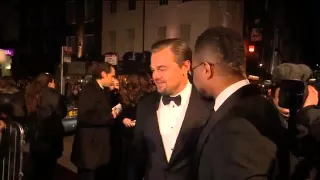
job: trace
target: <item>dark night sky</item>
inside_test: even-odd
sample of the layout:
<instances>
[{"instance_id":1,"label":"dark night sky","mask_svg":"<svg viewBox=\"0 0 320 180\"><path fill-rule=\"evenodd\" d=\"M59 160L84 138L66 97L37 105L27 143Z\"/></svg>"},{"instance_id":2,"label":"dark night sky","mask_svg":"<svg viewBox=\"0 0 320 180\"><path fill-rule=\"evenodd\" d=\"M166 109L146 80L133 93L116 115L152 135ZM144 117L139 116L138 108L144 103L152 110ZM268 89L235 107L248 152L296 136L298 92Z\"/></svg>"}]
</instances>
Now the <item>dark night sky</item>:
<instances>
[{"instance_id":1,"label":"dark night sky","mask_svg":"<svg viewBox=\"0 0 320 180\"><path fill-rule=\"evenodd\" d=\"M299 1L297 4L298 8L302 8L301 14L297 14L296 16L300 16L299 18L301 22L302 23L300 27L301 27L302 33L300 34L302 39L303 51L306 58L307 63L309 63L313 65L320 62L319 58L320 46L319 41L320 43L320 35L319 37L320 29L319 25L320 23L320 12L319 1L315 0L309 0L307 1Z\"/></svg>"},{"instance_id":2,"label":"dark night sky","mask_svg":"<svg viewBox=\"0 0 320 180\"><path fill-rule=\"evenodd\" d=\"M17 7L14 6L14 4L10 5L4 5L0 3L0 25L1 31L0 29L1 34L0 35L0 40L1 38L5 41L15 41L19 39L19 15L17 12Z\"/></svg>"},{"instance_id":3,"label":"dark night sky","mask_svg":"<svg viewBox=\"0 0 320 180\"><path fill-rule=\"evenodd\" d=\"M310 65L314 65L320 61L320 54L319 56L320 48L320 38L319 34L320 30L320 0L303 0L305 1L297 0L284 0L287 4L288 12L287 17L291 17L290 18L291 23L289 23L294 31L295 36L299 42L303 47L303 61ZM19 41L19 7L15 5L18 0L15 1L11 0L7 0L7 2L11 2L10 5L5 5L2 3L6 0L0 0L0 39L7 41ZM28 63L32 64L32 63L37 61L28 58ZM2 45L4 44L0 44L0 49Z\"/></svg>"}]
</instances>

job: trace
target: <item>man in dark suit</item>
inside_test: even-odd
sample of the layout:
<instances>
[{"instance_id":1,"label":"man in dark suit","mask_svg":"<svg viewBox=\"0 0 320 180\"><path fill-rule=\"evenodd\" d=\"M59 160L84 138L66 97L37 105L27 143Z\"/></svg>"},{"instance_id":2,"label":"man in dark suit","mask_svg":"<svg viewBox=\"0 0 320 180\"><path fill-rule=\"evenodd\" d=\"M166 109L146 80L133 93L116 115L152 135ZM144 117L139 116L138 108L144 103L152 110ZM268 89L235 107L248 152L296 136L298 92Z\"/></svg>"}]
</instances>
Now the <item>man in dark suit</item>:
<instances>
[{"instance_id":1,"label":"man in dark suit","mask_svg":"<svg viewBox=\"0 0 320 180\"><path fill-rule=\"evenodd\" d=\"M192 155L195 151L195 147L200 133L206 121L206 117L209 113L208 102L203 100L188 80L188 74L192 56L192 52L186 43L178 39L167 39L155 43L152 47L151 68L153 72L152 76L157 88L158 93L147 96L138 105L136 126L134 138L134 146L132 152L128 175L128 179L133 180L171 180L193 180L191 170Z\"/></svg>"},{"instance_id":2,"label":"man in dark suit","mask_svg":"<svg viewBox=\"0 0 320 180\"><path fill-rule=\"evenodd\" d=\"M106 179L105 176L108 170L107 166L110 160L110 126L117 114L112 108L110 104L110 100L106 92L106 87L109 87L115 75L115 69L110 65L106 63L98 63L93 65L92 72L93 81L87 84L83 89L80 95L78 105L78 119L77 130L74 138L72 154L71 155L71 161L77 166L79 179L87 180Z\"/></svg>"},{"instance_id":3,"label":"man in dark suit","mask_svg":"<svg viewBox=\"0 0 320 180\"><path fill-rule=\"evenodd\" d=\"M212 107L211 116L201 134L198 142L196 156L197 162L198 180L233 180L256 179L272 179L275 175L275 165L277 158L277 154L283 146L284 130L281 125L278 112L269 101L261 96L257 88L249 84L248 80L243 75L243 71L245 64L245 54L243 41L240 35L236 32L230 29L222 27L209 28L201 34L196 41L194 59L192 70L194 83L196 87L202 95L215 98L215 103Z\"/></svg>"}]
</instances>

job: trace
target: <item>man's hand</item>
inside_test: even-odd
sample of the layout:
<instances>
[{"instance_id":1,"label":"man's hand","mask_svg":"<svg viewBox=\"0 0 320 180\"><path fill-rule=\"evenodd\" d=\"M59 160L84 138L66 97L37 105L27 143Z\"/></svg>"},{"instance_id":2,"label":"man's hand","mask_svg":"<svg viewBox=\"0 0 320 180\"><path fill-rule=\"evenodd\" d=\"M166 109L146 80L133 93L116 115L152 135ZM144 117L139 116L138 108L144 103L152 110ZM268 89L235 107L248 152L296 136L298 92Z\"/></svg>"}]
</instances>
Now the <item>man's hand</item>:
<instances>
[{"instance_id":1,"label":"man's hand","mask_svg":"<svg viewBox=\"0 0 320 180\"><path fill-rule=\"evenodd\" d=\"M114 119L117 118L118 114L117 111L113 110L112 109L112 114Z\"/></svg>"},{"instance_id":2,"label":"man's hand","mask_svg":"<svg viewBox=\"0 0 320 180\"><path fill-rule=\"evenodd\" d=\"M315 105L317 105L319 101L318 91L313 87L309 85L308 88L308 96L305 102L304 107Z\"/></svg>"},{"instance_id":3,"label":"man's hand","mask_svg":"<svg viewBox=\"0 0 320 180\"><path fill-rule=\"evenodd\" d=\"M2 131L6 126L6 125L3 120L0 120L0 132L2 132Z\"/></svg>"},{"instance_id":4,"label":"man's hand","mask_svg":"<svg viewBox=\"0 0 320 180\"><path fill-rule=\"evenodd\" d=\"M132 120L128 118L124 118L123 121L123 125L124 123L125 127L134 127L135 125L135 121Z\"/></svg>"}]
</instances>

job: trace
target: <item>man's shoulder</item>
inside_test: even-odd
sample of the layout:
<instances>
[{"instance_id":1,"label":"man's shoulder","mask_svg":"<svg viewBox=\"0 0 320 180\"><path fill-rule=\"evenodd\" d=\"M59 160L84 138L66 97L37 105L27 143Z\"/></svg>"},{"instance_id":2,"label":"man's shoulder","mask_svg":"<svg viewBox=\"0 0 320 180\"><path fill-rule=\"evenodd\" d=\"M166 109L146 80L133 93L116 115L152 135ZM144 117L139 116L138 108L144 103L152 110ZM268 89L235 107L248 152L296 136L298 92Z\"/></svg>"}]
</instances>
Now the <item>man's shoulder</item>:
<instances>
[{"instance_id":1,"label":"man's shoulder","mask_svg":"<svg viewBox=\"0 0 320 180\"><path fill-rule=\"evenodd\" d=\"M83 87L82 91L88 91L89 90L90 91L95 89L95 84L93 82L89 82Z\"/></svg>"},{"instance_id":2,"label":"man's shoulder","mask_svg":"<svg viewBox=\"0 0 320 180\"><path fill-rule=\"evenodd\" d=\"M160 97L161 95L157 92L152 92L150 93L149 93L143 96L140 101L139 103L140 107L141 105L145 106L146 104L146 106L156 103L156 102Z\"/></svg>"}]
</instances>

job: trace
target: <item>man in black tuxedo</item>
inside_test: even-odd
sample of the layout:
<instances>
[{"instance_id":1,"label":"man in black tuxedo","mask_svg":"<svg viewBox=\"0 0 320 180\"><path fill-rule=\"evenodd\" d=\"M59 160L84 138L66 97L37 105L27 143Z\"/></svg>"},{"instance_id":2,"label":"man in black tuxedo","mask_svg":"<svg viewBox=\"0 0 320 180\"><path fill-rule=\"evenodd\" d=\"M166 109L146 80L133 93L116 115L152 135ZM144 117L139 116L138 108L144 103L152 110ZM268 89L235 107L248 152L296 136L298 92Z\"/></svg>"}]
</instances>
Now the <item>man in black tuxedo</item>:
<instances>
[{"instance_id":1,"label":"man in black tuxedo","mask_svg":"<svg viewBox=\"0 0 320 180\"><path fill-rule=\"evenodd\" d=\"M112 108L106 87L110 86L115 75L115 69L110 65L106 63L98 63L93 65L92 72L93 81L88 83L81 92L78 103L78 119L77 130L74 139L71 160L78 169L78 176L80 180L87 180L106 179L108 168L107 166L110 160L110 127L117 114Z\"/></svg>"},{"instance_id":2,"label":"man in black tuxedo","mask_svg":"<svg viewBox=\"0 0 320 180\"><path fill-rule=\"evenodd\" d=\"M256 179L272 179L275 175L275 166L279 149L283 148L284 129L282 128L279 114L269 101L261 96L257 88L249 84L249 82L243 75L243 71L245 64L245 57L244 44L240 34L230 29L222 27L209 28L201 34L196 41L194 58L192 70L194 83L196 87L203 96L215 98L215 103L212 107L211 116L201 134L198 142L196 156L197 162L198 180L233 180Z\"/></svg>"},{"instance_id":3,"label":"man in black tuxedo","mask_svg":"<svg viewBox=\"0 0 320 180\"><path fill-rule=\"evenodd\" d=\"M167 39L155 43L152 47L151 68L153 72L152 76L157 88L157 92L144 98L138 105L134 142L131 158L128 169L127 179L134 180L173 180L193 180L191 170L191 164L192 158L199 135L206 121L206 118L210 110L208 102L202 99L194 87L188 80L188 73L190 68L192 53L187 44L181 40L177 39Z\"/></svg>"}]
</instances>

